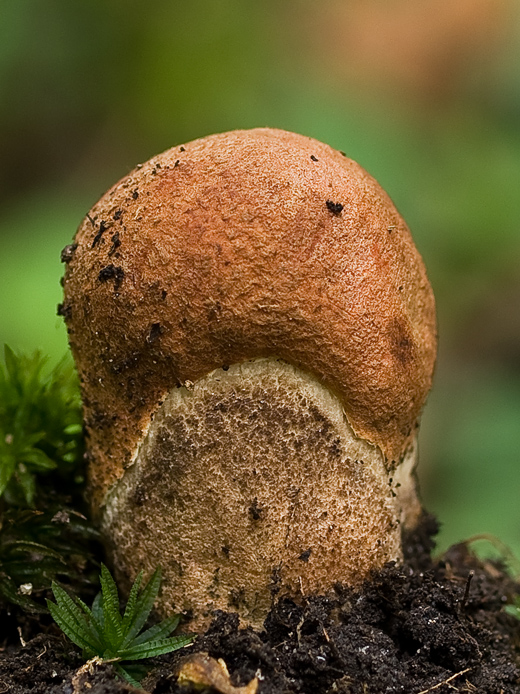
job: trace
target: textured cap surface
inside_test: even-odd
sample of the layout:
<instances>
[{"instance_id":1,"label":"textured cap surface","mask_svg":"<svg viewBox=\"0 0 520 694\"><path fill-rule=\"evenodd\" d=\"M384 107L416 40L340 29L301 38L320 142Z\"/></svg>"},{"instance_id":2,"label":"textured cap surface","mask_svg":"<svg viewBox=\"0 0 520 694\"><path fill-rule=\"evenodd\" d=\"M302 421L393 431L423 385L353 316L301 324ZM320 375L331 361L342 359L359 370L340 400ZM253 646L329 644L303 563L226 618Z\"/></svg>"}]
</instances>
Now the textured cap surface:
<instances>
[{"instance_id":1,"label":"textured cap surface","mask_svg":"<svg viewBox=\"0 0 520 694\"><path fill-rule=\"evenodd\" d=\"M68 253L63 311L82 384L95 504L101 502L108 487L121 477L163 396L177 385L195 381L217 368L256 357L276 356L312 373L340 398L353 431L382 450L390 465L401 458L410 442L432 378L436 344L434 300L424 268L406 225L385 192L360 166L328 146L306 137L269 128L210 136L167 151L134 170L111 189L93 208L78 230L74 252Z\"/></svg>"}]
</instances>

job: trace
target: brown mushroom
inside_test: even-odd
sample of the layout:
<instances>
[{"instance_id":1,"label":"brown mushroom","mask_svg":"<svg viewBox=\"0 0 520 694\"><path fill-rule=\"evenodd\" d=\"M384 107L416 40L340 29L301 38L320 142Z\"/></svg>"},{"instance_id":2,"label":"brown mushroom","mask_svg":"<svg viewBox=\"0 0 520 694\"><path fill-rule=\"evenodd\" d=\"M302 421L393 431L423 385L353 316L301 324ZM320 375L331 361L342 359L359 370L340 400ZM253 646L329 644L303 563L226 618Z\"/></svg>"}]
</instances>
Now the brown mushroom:
<instances>
[{"instance_id":1,"label":"brown mushroom","mask_svg":"<svg viewBox=\"0 0 520 694\"><path fill-rule=\"evenodd\" d=\"M207 623L214 609L236 609L245 622L258 625L264 620L274 595L328 590L336 581L357 584L374 568L401 557L401 528L415 525L419 512L413 472L418 418L431 383L436 347L434 301L423 265L405 224L386 193L360 166L329 146L302 136L270 128L213 135L169 150L136 169L104 195L82 222L67 260L64 303L70 341L81 380L88 440L91 500L120 580L132 581L139 569L163 568L162 612L191 610L195 627Z\"/></svg>"}]
</instances>

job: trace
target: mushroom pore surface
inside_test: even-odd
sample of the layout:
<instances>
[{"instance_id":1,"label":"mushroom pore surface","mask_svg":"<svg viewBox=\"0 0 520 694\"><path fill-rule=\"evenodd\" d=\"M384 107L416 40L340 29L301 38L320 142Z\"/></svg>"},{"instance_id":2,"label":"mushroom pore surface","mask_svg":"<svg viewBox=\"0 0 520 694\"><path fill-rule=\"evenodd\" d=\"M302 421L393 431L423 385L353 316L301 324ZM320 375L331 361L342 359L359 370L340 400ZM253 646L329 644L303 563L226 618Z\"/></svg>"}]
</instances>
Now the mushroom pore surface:
<instances>
[{"instance_id":1,"label":"mushroom pore surface","mask_svg":"<svg viewBox=\"0 0 520 694\"><path fill-rule=\"evenodd\" d=\"M112 188L88 213L66 255L64 314L81 382L86 425L92 507L102 526L119 576L128 583L141 568L164 567L162 611L191 609L195 626L205 623L214 608L236 608L246 622L260 625L275 594L328 589L335 581L360 582L371 569L400 556L400 524L413 525L419 510L413 478L416 427L432 378L436 345L434 301L425 271L404 221L378 183L351 159L313 139L278 130L258 129L210 136L167 151L139 167Z\"/></svg>"}]
</instances>

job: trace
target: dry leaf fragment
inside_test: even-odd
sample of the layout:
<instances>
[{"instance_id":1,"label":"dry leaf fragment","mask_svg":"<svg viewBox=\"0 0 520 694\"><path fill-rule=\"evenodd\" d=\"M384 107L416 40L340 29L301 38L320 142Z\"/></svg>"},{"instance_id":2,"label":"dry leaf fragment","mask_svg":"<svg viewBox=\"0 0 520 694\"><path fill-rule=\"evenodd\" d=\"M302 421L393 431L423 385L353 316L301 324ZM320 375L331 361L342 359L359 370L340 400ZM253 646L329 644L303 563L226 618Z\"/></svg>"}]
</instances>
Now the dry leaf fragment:
<instances>
[{"instance_id":1,"label":"dry leaf fragment","mask_svg":"<svg viewBox=\"0 0 520 694\"><path fill-rule=\"evenodd\" d=\"M190 684L202 688L211 687L222 694L256 694L258 686L258 680L255 676L246 686L238 687L233 686L230 680L230 676L224 660L220 659L217 660L211 657L206 653L200 652L192 655L183 660L178 675L178 682L181 686L184 684Z\"/></svg>"}]
</instances>

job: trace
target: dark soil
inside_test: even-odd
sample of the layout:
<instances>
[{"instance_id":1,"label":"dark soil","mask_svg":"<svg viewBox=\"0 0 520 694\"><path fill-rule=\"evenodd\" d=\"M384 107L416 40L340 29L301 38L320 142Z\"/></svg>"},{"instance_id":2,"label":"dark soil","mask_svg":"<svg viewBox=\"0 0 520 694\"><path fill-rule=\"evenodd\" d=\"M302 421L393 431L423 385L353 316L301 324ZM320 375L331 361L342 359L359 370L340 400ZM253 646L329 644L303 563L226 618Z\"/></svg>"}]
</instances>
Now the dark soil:
<instances>
[{"instance_id":1,"label":"dark soil","mask_svg":"<svg viewBox=\"0 0 520 694\"><path fill-rule=\"evenodd\" d=\"M210 628L190 648L150 661L153 666L142 687L153 694L188 693L196 688L178 686L176 674L180 663L189 653L203 652L225 661L234 685L243 685L258 677L258 694L285 694L300 692L312 694L444 694L456 692L477 692L481 694L511 694L520 692L520 622L503 612L503 606L519 588L497 564L480 562L462 545L454 546L439 562L430 560L431 538L436 529L434 519L425 516L421 531L406 539L406 563L402 566L387 565L356 591L337 585L332 596L303 596L298 603L283 598L273 608L262 632L239 628L237 615L219 612ZM129 685L118 680L110 664L84 664L76 648L50 622L49 617L28 617L15 610L9 618L5 609L0 614L0 693L67 694L110 694L136 691ZM19 634L27 645L20 644Z\"/></svg>"}]
</instances>

